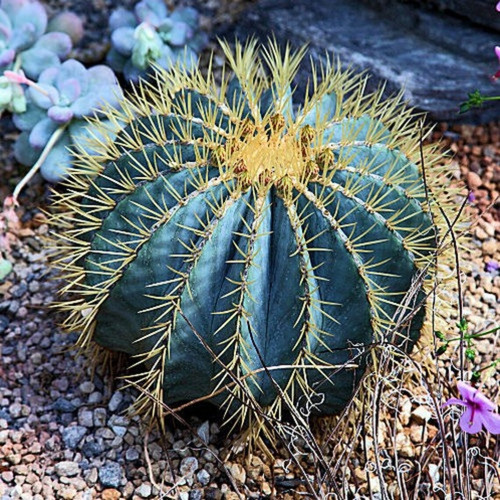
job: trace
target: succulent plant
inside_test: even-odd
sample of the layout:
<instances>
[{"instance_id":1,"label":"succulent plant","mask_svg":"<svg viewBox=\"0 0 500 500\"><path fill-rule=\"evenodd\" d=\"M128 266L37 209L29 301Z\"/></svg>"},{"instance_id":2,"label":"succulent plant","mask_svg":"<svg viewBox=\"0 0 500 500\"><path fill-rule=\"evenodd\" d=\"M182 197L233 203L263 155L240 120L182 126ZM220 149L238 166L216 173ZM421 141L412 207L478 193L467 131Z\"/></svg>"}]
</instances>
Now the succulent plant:
<instances>
[{"instance_id":1,"label":"succulent plant","mask_svg":"<svg viewBox=\"0 0 500 500\"><path fill-rule=\"evenodd\" d=\"M26 111L26 98L24 94L24 90L22 85L16 82L9 80L6 76L2 75L0 78L0 115L3 110L7 110L13 113L22 113Z\"/></svg>"},{"instance_id":2,"label":"succulent plant","mask_svg":"<svg viewBox=\"0 0 500 500\"><path fill-rule=\"evenodd\" d=\"M44 69L53 66L57 66L69 53L72 47L72 39L78 41L82 34L82 23L76 15L69 13L61 13L52 20L48 31L46 33L48 21L46 12L42 4L34 0L2 0L0 4L0 70L11 69L18 55L21 59L21 64L15 69L22 69L29 78L36 79Z\"/></svg>"},{"instance_id":3,"label":"succulent plant","mask_svg":"<svg viewBox=\"0 0 500 500\"><path fill-rule=\"evenodd\" d=\"M40 161L42 176L50 182L56 183L64 178L73 161L74 151L86 149L85 138L92 135L92 130L87 120L105 106L117 106L121 95L121 89L112 70L106 66L100 65L87 69L78 61L71 59L64 62L60 66L48 68L42 72L36 84L23 76L5 72L13 82L29 85L26 94L27 105L25 112L14 114L13 119L15 125L22 131L15 144L15 156L20 163L31 166Z\"/></svg>"},{"instance_id":4,"label":"succulent plant","mask_svg":"<svg viewBox=\"0 0 500 500\"><path fill-rule=\"evenodd\" d=\"M59 32L66 33L70 38L73 45L76 45L83 37L84 32L82 20L77 14L69 11L65 11L59 13L48 21L47 32Z\"/></svg>"},{"instance_id":5,"label":"succulent plant","mask_svg":"<svg viewBox=\"0 0 500 500\"><path fill-rule=\"evenodd\" d=\"M419 337L425 317L425 290L434 278L433 258L443 210L449 209L435 147L424 147L423 156L429 174L425 183L419 149L421 131L399 98L383 101L380 92L365 96L366 79L342 71L330 62L315 70L303 106L293 107L291 84L304 52L281 51L272 43L261 56L254 41L244 47L222 45L235 77L218 88L210 71L207 78L178 67L159 73L155 81L138 87L134 96L124 101L122 114L109 113L108 120L122 119L126 125L115 138L104 138L98 146L102 162L83 152L65 185L69 188L55 198L53 262L67 282L59 306L67 315L66 330L80 333L79 347L97 346L131 355L134 363L143 363L145 372L130 379L171 408L181 402L207 399L226 410L229 421L250 422L262 413L279 416L282 407L322 393L321 413L339 412L351 398L367 364L367 354L373 342L391 342L410 350ZM137 410L154 416L164 411L146 396L137 400Z\"/></svg>"},{"instance_id":6,"label":"succulent plant","mask_svg":"<svg viewBox=\"0 0 500 500\"><path fill-rule=\"evenodd\" d=\"M109 24L112 31L111 40L113 45L107 56L107 62L115 71L123 73L126 79L135 82L148 74L148 70L153 64L167 69L174 64L180 63L187 67L192 67L196 59L196 54L206 45L207 39L206 34L199 30L199 16L197 11L190 7L178 7L170 13L162 0L143 0L137 3L133 13L121 7L112 13Z\"/></svg>"},{"instance_id":7,"label":"succulent plant","mask_svg":"<svg viewBox=\"0 0 500 500\"><path fill-rule=\"evenodd\" d=\"M39 2L32 0L1 0L0 5L0 72L7 70L17 71L22 70L29 78L36 79L45 68L58 66L61 60L67 57L71 50L72 44L77 42L82 36L82 21L73 13L61 13L51 20L48 27L47 13L44 8ZM24 102L22 95L23 87L8 82L2 77L0 85L0 113L6 109L15 112L21 112Z\"/></svg>"}]
</instances>

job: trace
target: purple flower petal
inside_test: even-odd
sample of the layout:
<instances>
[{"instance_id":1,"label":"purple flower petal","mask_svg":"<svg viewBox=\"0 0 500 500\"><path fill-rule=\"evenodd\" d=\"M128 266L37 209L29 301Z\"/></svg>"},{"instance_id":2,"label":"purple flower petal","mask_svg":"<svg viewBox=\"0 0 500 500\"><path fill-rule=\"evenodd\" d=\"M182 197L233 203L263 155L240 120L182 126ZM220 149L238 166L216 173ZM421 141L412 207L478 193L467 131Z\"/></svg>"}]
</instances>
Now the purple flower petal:
<instances>
[{"instance_id":1,"label":"purple flower petal","mask_svg":"<svg viewBox=\"0 0 500 500\"><path fill-rule=\"evenodd\" d=\"M494 272L499 270L500 269L500 265L497 261L493 260L491 260L486 263L485 268L486 272Z\"/></svg>"},{"instance_id":2,"label":"purple flower petal","mask_svg":"<svg viewBox=\"0 0 500 500\"><path fill-rule=\"evenodd\" d=\"M445 407L454 404L463 406L467 406L467 403L460 399L453 397L451 398L449 398L446 402L442 404L442 407Z\"/></svg>"},{"instance_id":3,"label":"purple flower petal","mask_svg":"<svg viewBox=\"0 0 500 500\"><path fill-rule=\"evenodd\" d=\"M478 418L480 412L477 411L473 413L472 407L468 406L462 415L459 422L461 427L462 431L469 433L476 433L482 430L482 422L481 418Z\"/></svg>"},{"instance_id":4,"label":"purple flower petal","mask_svg":"<svg viewBox=\"0 0 500 500\"><path fill-rule=\"evenodd\" d=\"M474 396L477 391L477 389L464 382L460 381L458 382L457 383L457 387L462 397L467 401L473 401Z\"/></svg>"},{"instance_id":5,"label":"purple flower petal","mask_svg":"<svg viewBox=\"0 0 500 500\"><path fill-rule=\"evenodd\" d=\"M497 405L490 400L483 394L479 391L478 390L475 394L474 398L474 402L479 405L479 408L481 412L496 410Z\"/></svg>"},{"instance_id":6,"label":"purple flower petal","mask_svg":"<svg viewBox=\"0 0 500 500\"><path fill-rule=\"evenodd\" d=\"M482 421L482 425L492 434L500 434L500 415L489 411L480 413L480 418Z\"/></svg>"}]
</instances>

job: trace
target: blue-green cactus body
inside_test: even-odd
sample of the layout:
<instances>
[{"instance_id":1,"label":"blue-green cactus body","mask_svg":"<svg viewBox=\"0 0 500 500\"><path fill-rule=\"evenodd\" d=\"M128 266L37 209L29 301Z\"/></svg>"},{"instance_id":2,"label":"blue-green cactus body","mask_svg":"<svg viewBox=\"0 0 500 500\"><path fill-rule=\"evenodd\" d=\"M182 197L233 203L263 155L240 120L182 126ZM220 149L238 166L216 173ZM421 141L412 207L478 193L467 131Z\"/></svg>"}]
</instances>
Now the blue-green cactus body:
<instances>
[{"instance_id":1,"label":"blue-green cactus body","mask_svg":"<svg viewBox=\"0 0 500 500\"><path fill-rule=\"evenodd\" d=\"M84 331L83 344L91 339L106 348L136 356L146 367L142 385L170 406L205 397L227 409L240 410L247 405L274 408L287 394L292 402L304 395L323 394L322 412L339 412L351 398L365 369L370 345L387 340L410 349L418 338L424 317L422 279L431 272L428 265L436 236L420 168L398 142L397 132L366 108L351 117L343 92L324 94L318 103L292 113L292 105L277 98L280 91L268 91L258 102L237 83L229 83L224 98L211 96L204 91L171 91L166 108L158 106L153 114L132 118L109 146L109 159L95 176L87 177L87 189L74 209L79 219L72 230L76 268L82 278L82 290L90 291L79 307L90 312L83 319L74 312L72 322Z\"/></svg>"}]
</instances>

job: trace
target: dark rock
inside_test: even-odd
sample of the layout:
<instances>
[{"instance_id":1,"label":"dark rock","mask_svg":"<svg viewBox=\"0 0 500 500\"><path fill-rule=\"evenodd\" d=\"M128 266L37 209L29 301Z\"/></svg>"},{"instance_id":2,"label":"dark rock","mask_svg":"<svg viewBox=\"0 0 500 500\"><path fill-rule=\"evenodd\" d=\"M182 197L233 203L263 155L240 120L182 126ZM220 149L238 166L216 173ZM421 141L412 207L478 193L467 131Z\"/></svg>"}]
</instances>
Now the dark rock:
<instances>
[{"instance_id":1,"label":"dark rock","mask_svg":"<svg viewBox=\"0 0 500 500\"><path fill-rule=\"evenodd\" d=\"M463 115L458 114L459 104L467 99L467 94L477 89L484 95L498 95L498 88L489 79L496 70L496 61L493 50L499 34L451 14L441 13L394 1L388 6L374 9L356 0L337 0L334 4L329 0L261 0L254 9L249 8L234 28L221 34L229 39L236 37L241 40L255 36L265 42L273 33L280 44L291 43L295 48L309 43L309 54L315 62L323 60L326 52L339 56L343 65L359 70L368 70L372 77L368 90L374 90L382 81L387 81L386 95L404 89L405 100L420 110L429 112L431 119L451 121L488 121L498 117L498 103L489 103ZM310 75L308 64L303 64L297 78L300 96ZM496 15L492 1L491 16Z\"/></svg>"},{"instance_id":2,"label":"dark rock","mask_svg":"<svg viewBox=\"0 0 500 500\"><path fill-rule=\"evenodd\" d=\"M86 458L91 458L100 455L103 451L103 446L97 442L95 441L91 441L86 443L81 447L81 450L83 454Z\"/></svg>"},{"instance_id":3,"label":"dark rock","mask_svg":"<svg viewBox=\"0 0 500 500\"><path fill-rule=\"evenodd\" d=\"M194 489L189 492L189 500L202 500L202 490L198 489Z\"/></svg>"},{"instance_id":4,"label":"dark rock","mask_svg":"<svg viewBox=\"0 0 500 500\"><path fill-rule=\"evenodd\" d=\"M73 426L65 429L62 433L62 437L64 442L68 448L72 449L76 448L79 443L87 432L87 430L85 427L77 426Z\"/></svg>"},{"instance_id":5,"label":"dark rock","mask_svg":"<svg viewBox=\"0 0 500 500\"><path fill-rule=\"evenodd\" d=\"M298 478L286 479L286 478L282 476L278 476L277 478L276 476L276 486L282 488L295 488L302 484L304 484L305 480Z\"/></svg>"},{"instance_id":6,"label":"dark rock","mask_svg":"<svg viewBox=\"0 0 500 500\"><path fill-rule=\"evenodd\" d=\"M13 297L16 298L21 298L28 290L28 285L25 283L20 283L17 287L13 287L12 294Z\"/></svg>"},{"instance_id":7,"label":"dark rock","mask_svg":"<svg viewBox=\"0 0 500 500\"><path fill-rule=\"evenodd\" d=\"M5 356L10 356L15 350L16 349L12 346L3 346L2 349L2 355Z\"/></svg>"},{"instance_id":8,"label":"dark rock","mask_svg":"<svg viewBox=\"0 0 500 500\"><path fill-rule=\"evenodd\" d=\"M60 397L52 404L52 409L59 412L68 413L74 412L76 409L75 405L74 405L69 401L64 398Z\"/></svg>"},{"instance_id":9,"label":"dark rock","mask_svg":"<svg viewBox=\"0 0 500 500\"><path fill-rule=\"evenodd\" d=\"M451 12L467 18L472 21L490 28L500 30L500 16L494 14L494 2L490 0L406 0L415 5L420 6L424 5L430 8L445 12ZM399 0L369 0L373 3L392 3Z\"/></svg>"},{"instance_id":10,"label":"dark rock","mask_svg":"<svg viewBox=\"0 0 500 500\"><path fill-rule=\"evenodd\" d=\"M210 487L205 489L205 499L208 500L221 500L223 496L221 489Z\"/></svg>"},{"instance_id":11,"label":"dark rock","mask_svg":"<svg viewBox=\"0 0 500 500\"><path fill-rule=\"evenodd\" d=\"M71 413L62 413L60 416L60 423L64 426L69 426L73 421L74 423L74 415Z\"/></svg>"},{"instance_id":12,"label":"dark rock","mask_svg":"<svg viewBox=\"0 0 500 500\"><path fill-rule=\"evenodd\" d=\"M7 421L7 423L11 423L12 421L12 417L11 417L9 412L5 409L1 409L0 407L0 419L3 419Z\"/></svg>"},{"instance_id":13,"label":"dark rock","mask_svg":"<svg viewBox=\"0 0 500 500\"><path fill-rule=\"evenodd\" d=\"M81 470L82 469L84 471L89 469L91 466L89 460L85 458L86 459L81 460L79 464Z\"/></svg>"},{"instance_id":14,"label":"dark rock","mask_svg":"<svg viewBox=\"0 0 500 500\"><path fill-rule=\"evenodd\" d=\"M17 313L20 307L20 302L17 300L12 300L9 305L8 312L13 315Z\"/></svg>"},{"instance_id":15,"label":"dark rock","mask_svg":"<svg viewBox=\"0 0 500 500\"><path fill-rule=\"evenodd\" d=\"M99 479L103 487L107 487L116 488L120 486L122 477L122 470L121 466L117 463L113 462L108 463L99 469Z\"/></svg>"},{"instance_id":16,"label":"dark rock","mask_svg":"<svg viewBox=\"0 0 500 500\"><path fill-rule=\"evenodd\" d=\"M0 334L4 332L7 328L9 324L9 319L4 315L0 315Z\"/></svg>"}]
</instances>

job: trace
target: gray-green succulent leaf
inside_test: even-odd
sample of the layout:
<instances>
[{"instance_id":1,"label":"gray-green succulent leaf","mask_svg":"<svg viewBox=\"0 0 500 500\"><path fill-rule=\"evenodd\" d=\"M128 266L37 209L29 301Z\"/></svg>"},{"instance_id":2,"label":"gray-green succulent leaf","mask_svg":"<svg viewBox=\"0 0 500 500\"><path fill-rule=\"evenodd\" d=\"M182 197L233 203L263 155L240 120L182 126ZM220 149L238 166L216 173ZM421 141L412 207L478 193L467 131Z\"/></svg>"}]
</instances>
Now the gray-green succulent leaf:
<instances>
[{"instance_id":1,"label":"gray-green succulent leaf","mask_svg":"<svg viewBox=\"0 0 500 500\"><path fill-rule=\"evenodd\" d=\"M120 8L114 11L110 18L109 25L112 31L111 38L112 46L107 56L107 62L113 70L123 73L126 79L135 82L142 78L147 78L155 65L168 70L173 64L183 65L189 69L195 66L196 54L201 51L208 41L208 36L199 29L199 15L196 9L188 7L177 8L170 13L162 0L143 0L136 5L133 12Z\"/></svg>"},{"instance_id":2,"label":"gray-green succulent leaf","mask_svg":"<svg viewBox=\"0 0 500 500\"><path fill-rule=\"evenodd\" d=\"M31 83L26 92L27 105L24 112L14 114L14 124L22 131L15 148L15 155L19 162L30 166L36 162L45 148L47 156L43 161L40 171L43 177L50 182L58 182L65 178L73 160L74 142L77 130L81 132L86 127L93 128L86 119L93 117L107 107L118 107L122 96L121 89L112 70L106 66L100 65L87 69L78 61L70 59L55 67L48 68L42 72L37 84ZM61 135L55 144L49 143L56 133ZM87 135L92 136L90 130Z\"/></svg>"}]
</instances>

